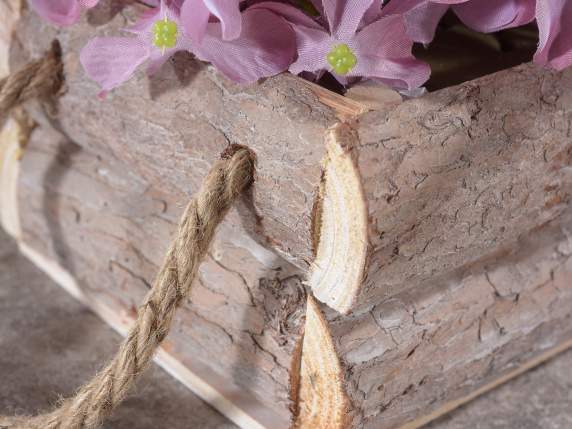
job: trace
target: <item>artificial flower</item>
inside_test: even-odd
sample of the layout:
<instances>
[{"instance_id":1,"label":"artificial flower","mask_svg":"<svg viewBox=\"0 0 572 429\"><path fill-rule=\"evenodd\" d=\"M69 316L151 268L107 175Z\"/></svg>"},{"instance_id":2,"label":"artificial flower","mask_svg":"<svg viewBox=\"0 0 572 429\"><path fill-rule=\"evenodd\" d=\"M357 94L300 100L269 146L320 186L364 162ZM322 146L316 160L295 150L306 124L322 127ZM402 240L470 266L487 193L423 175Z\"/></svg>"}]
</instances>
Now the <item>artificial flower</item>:
<instances>
[{"instance_id":1,"label":"artificial flower","mask_svg":"<svg viewBox=\"0 0 572 429\"><path fill-rule=\"evenodd\" d=\"M271 76L286 70L295 57L296 49L294 32L286 20L268 10L255 8L247 9L242 13L241 18L243 28L239 37L230 41L224 40L222 22L209 22L201 44L195 44L182 30L182 21L175 5L163 3L159 7L152 9L143 16L137 24L128 30L135 37L95 37L85 46L80 55L80 60L87 74L100 85L104 94L129 79L142 64L148 61L148 72L153 73L177 51L185 50L192 52L201 59L212 63L224 74L238 83L251 83L263 77Z\"/></svg>"},{"instance_id":2,"label":"artificial flower","mask_svg":"<svg viewBox=\"0 0 572 429\"><path fill-rule=\"evenodd\" d=\"M74 24L79 18L83 8L93 8L100 0L30 0L30 5L41 17L50 22L55 24L64 26Z\"/></svg>"},{"instance_id":3,"label":"artificial flower","mask_svg":"<svg viewBox=\"0 0 572 429\"><path fill-rule=\"evenodd\" d=\"M463 23L476 31L488 33L527 24L534 19L534 0L488 0L484 2L480 0L400 0L391 2L383 8L382 15L403 14L406 21L408 35L417 42L428 43L433 39L438 23L450 7Z\"/></svg>"},{"instance_id":4,"label":"artificial flower","mask_svg":"<svg viewBox=\"0 0 572 429\"><path fill-rule=\"evenodd\" d=\"M450 7L464 24L476 31L488 33L521 26L536 20L539 31L539 46L534 58L535 63L560 70L572 65L572 0L489 0L485 3L480 0L401 0L391 2L382 9L382 15L401 14L405 16L408 34L413 40L424 43L429 43L432 39L439 21Z\"/></svg>"},{"instance_id":5,"label":"artificial flower","mask_svg":"<svg viewBox=\"0 0 572 429\"><path fill-rule=\"evenodd\" d=\"M273 76L288 69L289 65L294 61L296 54L296 41L294 31L285 19L268 9L264 8L264 2L257 7L248 8L242 12L242 31L238 38L231 40L224 40L224 31L220 23L209 23L201 44L192 46L191 50L199 59L210 62L223 74L236 82L245 84L255 82L261 78Z\"/></svg>"},{"instance_id":6,"label":"artificial flower","mask_svg":"<svg viewBox=\"0 0 572 429\"><path fill-rule=\"evenodd\" d=\"M411 52L413 42L407 35L403 16L399 15L386 16L368 23L364 18L366 14L373 16L378 14L371 14L372 0L323 0L320 4L316 4L317 8L322 11L326 19L325 27L318 24L313 20L296 19L292 22L296 35L298 50L298 59L289 67L292 73L310 72L315 73L330 71L341 83L347 83L349 78L363 77L374 78L400 89L410 89L418 87L428 79L430 71L427 65L415 59Z\"/></svg>"},{"instance_id":7,"label":"artificial flower","mask_svg":"<svg viewBox=\"0 0 572 429\"><path fill-rule=\"evenodd\" d=\"M241 32L242 24L242 19L239 7L240 0L184 0L180 8L181 19L185 31L194 43L201 43L206 32L211 14L218 19L220 23L222 31L222 38L225 40L232 40L238 38Z\"/></svg>"},{"instance_id":8,"label":"artificial flower","mask_svg":"<svg viewBox=\"0 0 572 429\"><path fill-rule=\"evenodd\" d=\"M130 78L138 67L149 60L148 70L152 72L156 70L172 55L176 52L187 48L187 41L181 36L179 16L162 2L160 7L152 9L133 27L128 30L135 37L97 37L89 41L80 54L80 60L87 74L100 85L104 93L118 86Z\"/></svg>"},{"instance_id":9,"label":"artificial flower","mask_svg":"<svg viewBox=\"0 0 572 429\"><path fill-rule=\"evenodd\" d=\"M539 47L534 57L534 61L541 65L553 67L558 70L562 70L567 67L572 65L572 1L568 0L538 0L536 6L536 15L539 31Z\"/></svg>"}]
</instances>

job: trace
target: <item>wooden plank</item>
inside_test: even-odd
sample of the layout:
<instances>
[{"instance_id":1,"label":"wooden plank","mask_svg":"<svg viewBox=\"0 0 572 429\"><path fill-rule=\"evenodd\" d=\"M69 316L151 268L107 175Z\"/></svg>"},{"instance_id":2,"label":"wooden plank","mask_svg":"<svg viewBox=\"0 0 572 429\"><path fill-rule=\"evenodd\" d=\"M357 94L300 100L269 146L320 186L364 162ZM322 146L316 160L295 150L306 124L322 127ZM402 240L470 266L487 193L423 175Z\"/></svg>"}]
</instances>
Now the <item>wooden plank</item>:
<instances>
[{"instance_id":1,"label":"wooden plank","mask_svg":"<svg viewBox=\"0 0 572 429\"><path fill-rule=\"evenodd\" d=\"M452 277L446 275L424 286L423 293L414 288L375 304L372 308L345 316L324 307L334 348L313 357L306 355L307 360L318 362L326 358L340 360L340 374L359 420L354 421L354 427L391 428L424 418L425 414L433 417L483 391L566 347L572 334L568 320L572 306L570 271L571 240L566 226L571 220L566 211L557 221L547 224L533 235L519 240L519 249L491 260L485 259ZM71 267L95 299L113 305L113 312L125 318L147 288L140 278L149 279L169 239L170 224L157 221L161 216L175 220L182 204L155 189L131 171L124 177L126 168L85 150L69 154L54 131L42 127L36 131L24 157L24 171L19 190L25 242ZM234 234L232 229L244 224L240 210L231 215L212 253L220 255L219 262L248 278L249 289L256 297L269 279L253 277L253 264L226 239L245 240L257 260L272 260L272 254L248 241L248 233L240 227ZM211 318L223 329L233 333L238 321L211 291L228 292L242 288L239 278L217 275L216 264L208 263L198 293L183 313L199 311L202 317ZM202 320L183 317L179 333L169 341L170 351L178 351L185 365L192 365L201 347L194 339L203 329L214 333ZM256 361L255 355L238 363L272 375L278 380L264 382L289 385L295 369L277 372L274 361ZM265 318L259 319L267 333L281 331L280 321L288 320L293 310L271 317L275 310L269 307ZM210 342L207 347L213 355L233 355L236 345ZM279 361L295 363L294 349L268 348ZM236 315L251 305L236 296L224 298L234 302ZM303 303L292 295L292 300L282 301L284 306L292 305L298 312L304 310ZM210 362L224 376L232 378L232 372L218 362ZM296 333L287 330L281 341L296 343ZM265 295L265 300L255 300L255 308L263 309L272 295ZM122 264L125 268L106 273L110 262ZM242 387L246 395L259 389L251 383ZM283 265L284 277L301 274ZM144 225L144 235L131 225L131 221ZM310 339L314 331L306 326L305 338ZM278 396L267 396L268 402L277 400ZM332 416L332 409L324 409L325 415ZM152 249L158 250L141 260Z\"/></svg>"}]
</instances>

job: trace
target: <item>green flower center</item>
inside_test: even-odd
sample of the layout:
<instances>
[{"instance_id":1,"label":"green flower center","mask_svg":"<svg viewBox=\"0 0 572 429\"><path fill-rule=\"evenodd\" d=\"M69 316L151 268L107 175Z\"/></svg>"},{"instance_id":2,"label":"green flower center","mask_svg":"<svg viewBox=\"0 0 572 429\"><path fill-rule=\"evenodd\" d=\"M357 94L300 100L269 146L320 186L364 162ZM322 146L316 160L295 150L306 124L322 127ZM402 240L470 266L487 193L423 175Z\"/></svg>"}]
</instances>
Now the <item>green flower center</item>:
<instances>
[{"instance_id":1,"label":"green flower center","mask_svg":"<svg viewBox=\"0 0 572 429\"><path fill-rule=\"evenodd\" d=\"M357 58L353 52L347 44L340 44L333 47L331 51L327 55L327 60L333 69L335 73L340 75L344 75L348 73L356 66L357 62Z\"/></svg>"},{"instance_id":2,"label":"green flower center","mask_svg":"<svg viewBox=\"0 0 572 429\"><path fill-rule=\"evenodd\" d=\"M178 33L178 28L176 22L168 20L166 17L164 20L156 21L153 26L152 30L153 34L153 42L154 46L164 49L168 48L172 48L176 46Z\"/></svg>"}]
</instances>

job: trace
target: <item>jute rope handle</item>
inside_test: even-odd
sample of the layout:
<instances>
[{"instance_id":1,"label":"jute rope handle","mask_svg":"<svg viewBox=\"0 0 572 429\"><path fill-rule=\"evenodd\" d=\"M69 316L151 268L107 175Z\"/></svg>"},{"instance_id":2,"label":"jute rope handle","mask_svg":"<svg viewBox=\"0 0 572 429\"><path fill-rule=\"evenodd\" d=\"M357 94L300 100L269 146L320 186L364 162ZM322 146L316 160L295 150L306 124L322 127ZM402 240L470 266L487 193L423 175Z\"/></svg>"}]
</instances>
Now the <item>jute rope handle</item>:
<instances>
[{"instance_id":1,"label":"jute rope handle","mask_svg":"<svg viewBox=\"0 0 572 429\"><path fill-rule=\"evenodd\" d=\"M234 144L225 151L206 177L198 193L190 202L183 213L176 236L169 249L154 284L139 309L136 321L115 356L107 366L72 397L63 401L57 409L46 414L32 417L0 417L0 428L19 429L66 429L97 428L126 396L130 388L151 361L155 352L168 333L176 310L188 295L200 263L207 252L217 226L223 219L236 199L254 181L255 157L248 148ZM23 77L22 71L16 73L5 81L0 94L0 114L7 114L6 106L11 108L28 98L34 93L41 94L54 83L53 76L46 76L45 71L49 60L42 66L34 63L24 68L29 73L42 73L44 78L39 75ZM54 67L52 71L61 69Z\"/></svg>"},{"instance_id":2,"label":"jute rope handle","mask_svg":"<svg viewBox=\"0 0 572 429\"><path fill-rule=\"evenodd\" d=\"M61 48L58 41L54 40L50 49L43 58L29 63L25 66L7 77L0 80L0 129L9 115L14 108L27 101L33 99L45 99L57 94L63 86L64 80Z\"/></svg>"}]
</instances>

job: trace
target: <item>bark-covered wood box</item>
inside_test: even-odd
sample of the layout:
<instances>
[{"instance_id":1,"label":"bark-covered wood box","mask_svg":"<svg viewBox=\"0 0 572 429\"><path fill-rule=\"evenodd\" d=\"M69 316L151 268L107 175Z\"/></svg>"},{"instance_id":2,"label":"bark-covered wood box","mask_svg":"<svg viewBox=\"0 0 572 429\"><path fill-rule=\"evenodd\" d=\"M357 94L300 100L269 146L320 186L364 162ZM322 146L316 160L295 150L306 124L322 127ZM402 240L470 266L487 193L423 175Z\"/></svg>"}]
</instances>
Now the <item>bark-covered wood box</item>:
<instances>
[{"instance_id":1,"label":"bark-covered wood box","mask_svg":"<svg viewBox=\"0 0 572 429\"><path fill-rule=\"evenodd\" d=\"M182 210L213 162L231 142L249 146L257 155L256 183L222 225L190 297L157 358L166 369L243 428L379 429L416 428L572 345L572 71L552 72L527 64L405 101L392 92L375 105L335 94L286 73L247 88L230 82L204 63L179 55L151 79L142 74L100 101L96 85L84 77L77 55L91 33L108 33L124 25L122 14L92 17L73 27L56 31L10 1L0 6L3 21L13 19L14 31L2 35L11 70L42 54L57 37L64 50L66 89L53 112L33 103L25 107L30 121L10 119L0 137L0 206L3 225L18 241L24 253L120 332L128 327L161 262Z\"/></svg>"}]
</instances>

